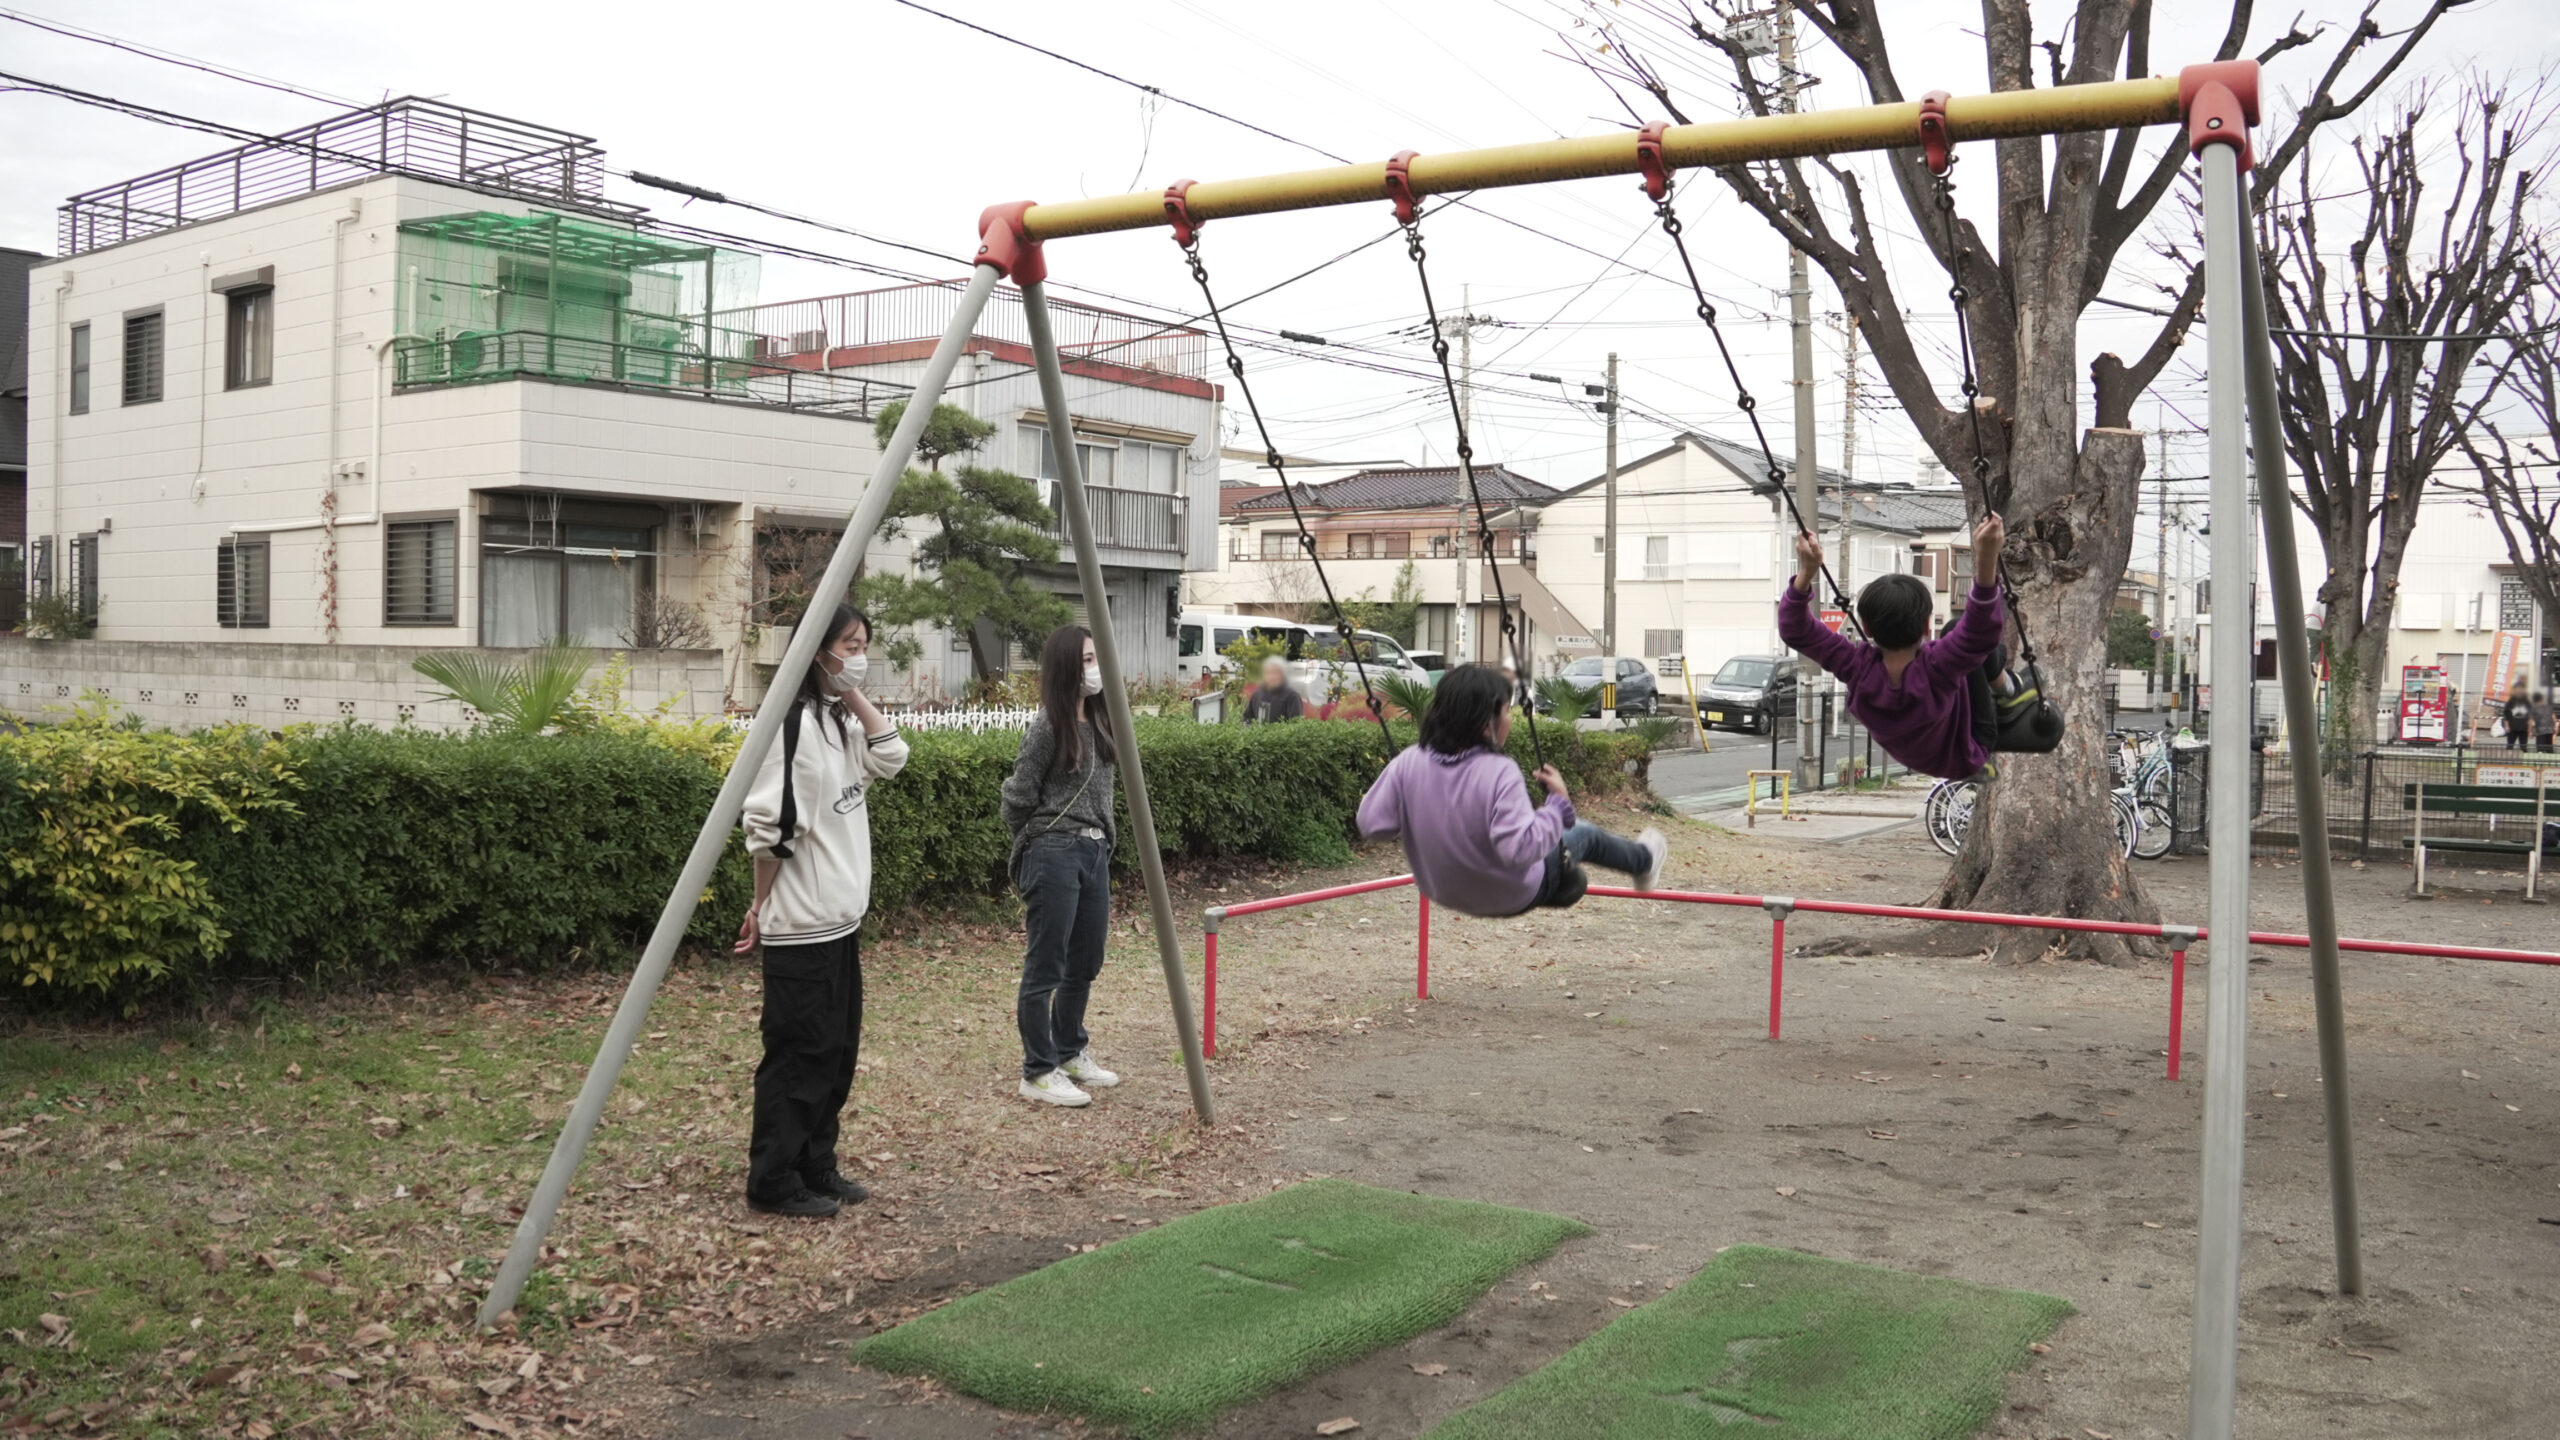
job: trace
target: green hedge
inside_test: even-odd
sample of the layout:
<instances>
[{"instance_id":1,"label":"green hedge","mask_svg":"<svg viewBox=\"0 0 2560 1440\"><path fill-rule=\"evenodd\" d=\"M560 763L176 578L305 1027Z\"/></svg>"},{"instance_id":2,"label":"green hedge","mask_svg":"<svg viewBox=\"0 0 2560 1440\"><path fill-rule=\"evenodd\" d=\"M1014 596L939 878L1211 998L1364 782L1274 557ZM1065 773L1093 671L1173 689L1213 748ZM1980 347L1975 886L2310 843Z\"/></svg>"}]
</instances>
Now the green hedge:
<instances>
[{"instance_id":1,"label":"green hedge","mask_svg":"<svg viewBox=\"0 0 2560 1440\"><path fill-rule=\"evenodd\" d=\"M410 963L541 965L624 962L646 937L717 788L736 737L713 726L629 722L582 734L521 737L302 727L275 738L245 726L183 734L146 731L97 714L0 736L0 981L40 994L135 1000L156 987L255 977L331 981ZM1328 722L1230 728L1173 719L1139 722L1160 845L1174 856L1252 855L1318 863L1347 860L1353 812L1384 751L1374 724ZM1003 893L1009 841L994 797L1018 750L1018 734L916 732L907 770L872 793L876 908ZM1574 735L1547 729L1548 751L1578 793L1609 790L1643 749L1629 737ZM731 934L751 888L747 857L734 839L689 933L698 944ZM1524 728L1511 748L1527 764Z\"/></svg>"}]
</instances>

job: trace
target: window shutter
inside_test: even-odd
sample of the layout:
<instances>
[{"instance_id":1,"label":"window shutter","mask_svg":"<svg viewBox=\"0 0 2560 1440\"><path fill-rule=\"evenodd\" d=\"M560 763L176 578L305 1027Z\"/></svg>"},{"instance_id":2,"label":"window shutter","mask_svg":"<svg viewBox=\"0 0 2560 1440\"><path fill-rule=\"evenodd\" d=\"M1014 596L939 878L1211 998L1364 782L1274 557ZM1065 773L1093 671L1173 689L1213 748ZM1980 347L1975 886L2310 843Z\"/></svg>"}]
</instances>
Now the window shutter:
<instances>
[{"instance_id":1,"label":"window shutter","mask_svg":"<svg viewBox=\"0 0 2560 1440\"><path fill-rule=\"evenodd\" d=\"M387 528L385 564L385 623L389 625L450 625L456 622L456 520L449 518L392 522Z\"/></svg>"},{"instance_id":2,"label":"window shutter","mask_svg":"<svg viewBox=\"0 0 2560 1440\"><path fill-rule=\"evenodd\" d=\"M164 362L164 315L156 312L126 317L124 324L124 350L122 360L122 403L127 405L155 402L162 398Z\"/></svg>"}]
</instances>

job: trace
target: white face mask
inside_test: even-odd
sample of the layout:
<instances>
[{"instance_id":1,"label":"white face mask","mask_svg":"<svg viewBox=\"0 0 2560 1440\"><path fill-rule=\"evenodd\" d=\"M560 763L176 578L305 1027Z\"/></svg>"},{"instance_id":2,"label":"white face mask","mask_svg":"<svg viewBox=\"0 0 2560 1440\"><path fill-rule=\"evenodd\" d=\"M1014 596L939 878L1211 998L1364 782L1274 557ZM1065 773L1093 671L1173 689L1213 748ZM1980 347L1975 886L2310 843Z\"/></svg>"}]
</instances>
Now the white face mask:
<instances>
[{"instance_id":1,"label":"white face mask","mask_svg":"<svg viewBox=\"0 0 2560 1440\"><path fill-rule=\"evenodd\" d=\"M841 659L839 669L825 677L828 686L838 692L850 692L857 689L867 675L867 654Z\"/></svg>"},{"instance_id":2,"label":"white face mask","mask_svg":"<svg viewBox=\"0 0 2560 1440\"><path fill-rule=\"evenodd\" d=\"M1097 695L1102 692L1103 684L1102 673L1098 665L1089 665L1084 668L1082 676L1082 692L1087 695Z\"/></svg>"}]
</instances>

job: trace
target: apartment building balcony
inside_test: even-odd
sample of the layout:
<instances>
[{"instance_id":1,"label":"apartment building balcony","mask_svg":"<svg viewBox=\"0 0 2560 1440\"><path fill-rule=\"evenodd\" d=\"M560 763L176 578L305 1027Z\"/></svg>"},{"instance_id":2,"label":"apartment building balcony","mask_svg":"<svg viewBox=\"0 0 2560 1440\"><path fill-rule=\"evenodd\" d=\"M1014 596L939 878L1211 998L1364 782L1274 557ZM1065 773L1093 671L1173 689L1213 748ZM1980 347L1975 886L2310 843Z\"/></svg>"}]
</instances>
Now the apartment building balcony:
<instances>
[{"instance_id":1,"label":"apartment building balcony","mask_svg":"<svg viewBox=\"0 0 2560 1440\"><path fill-rule=\"evenodd\" d=\"M1187 515L1186 497L1177 493L1088 485L1084 489L1096 547L1178 554L1184 550ZM1056 485L1050 484L1045 497L1053 515L1053 532L1063 543L1069 540L1062 503Z\"/></svg>"},{"instance_id":2,"label":"apartment building balcony","mask_svg":"<svg viewBox=\"0 0 2560 1440\"><path fill-rule=\"evenodd\" d=\"M463 332L443 338L403 341L395 350L394 386L399 390L525 379L603 385L662 392L677 397L745 404L870 420L884 406L912 394L909 386L881 379L714 358L655 344L635 344L532 329Z\"/></svg>"}]
</instances>

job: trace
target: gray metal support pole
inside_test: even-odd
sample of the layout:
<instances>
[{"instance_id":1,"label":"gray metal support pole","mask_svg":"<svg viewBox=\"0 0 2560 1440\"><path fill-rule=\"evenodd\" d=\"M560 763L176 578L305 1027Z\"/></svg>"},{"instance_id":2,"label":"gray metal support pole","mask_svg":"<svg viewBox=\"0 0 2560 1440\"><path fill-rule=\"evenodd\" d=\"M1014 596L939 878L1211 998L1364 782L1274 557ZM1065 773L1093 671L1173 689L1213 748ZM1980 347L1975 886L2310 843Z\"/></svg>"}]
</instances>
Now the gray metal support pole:
<instances>
[{"instance_id":1,"label":"gray metal support pole","mask_svg":"<svg viewBox=\"0 0 2560 1440\"><path fill-rule=\"evenodd\" d=\"M2290 741L2317 1032L2338 1286L2343 1294L2363 1294L2359 1213L2351 1125L2340 957L2325 796L2325 769L2293 516L2269 323L2246 187L2237 187L2250 433L2270 585L2276 610L2282 689Z\"/></svg>"},{"instance_id":2,"label":"gray metal support pole","mask_svg":"<svg viewBox=\"0 0 2560 1440\"><path fill-rule=\"evenodd\" d=\"M1152 922L1196 1117L1203 1126L1215 1125L1216 1118L1146 784L1143 766L1117 652L1116 638L1092 531L1061 364L1045 302L1045 283L1022 286L1025 316L1060 479L1059 494L1083 592L1131 819L1131 843L1136 847L1150 904Z\"/></svg>"},{"instance_id":3,"label":"gray metal support pole","mask_svg":"<svg viewBox=\"0 0 2560 1440\"><path fill-rule=\"evenodd\" d=\"M2246 1069L2250 884L2250 737L2248 697L2253 676L2252 537L2246 468L2243 325L2228 323L2208 327L2208 428L2211 511L2211 574L2216 607L2210 671L2216 707L2210 740L2210 840L2208 1039L2190 1385L2189 1440L2231 1440L2235 1422ZM2230 144L2213 144L2202 151L2207 314L2236 320L2244 310L2237 152Z\"/></svg>"},{"instance_id":4,"label":"gray metal support pole","mask_svg":"<svg viewBox=\"0 0 2560 1440\"><path fill-rule=\"evenodd\" d=\"M1623 653L1618 622L1618 570L1619 558L1618 505L1618 434L1619 428L1618 355L1614 352L1608 353L1605 388L1607 402L1604 483L1603 635L1599 653L1612 659ZM1615 674L1613 667L1608 678L1614 683Z\"/></svg>"},{"instance_id":5,"label":"gray metal support pole","mask_svg":"<svg viewBox=\"0 0 2560 1440\"><path fill-rule=\"evenodd\" d=\"M801 624L793 637L676 881L516 1231L515 1237L478 1317L485 1328L515 1306L625 1063L646 1022L647 1012L738 822L743 802L821 641L824 625ZM975 271L865 489L811 598L811 613L824 613L847 591L937 401L999 277L995 268L980 266Z\"/></svg>"}]
</instances>

